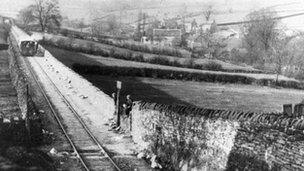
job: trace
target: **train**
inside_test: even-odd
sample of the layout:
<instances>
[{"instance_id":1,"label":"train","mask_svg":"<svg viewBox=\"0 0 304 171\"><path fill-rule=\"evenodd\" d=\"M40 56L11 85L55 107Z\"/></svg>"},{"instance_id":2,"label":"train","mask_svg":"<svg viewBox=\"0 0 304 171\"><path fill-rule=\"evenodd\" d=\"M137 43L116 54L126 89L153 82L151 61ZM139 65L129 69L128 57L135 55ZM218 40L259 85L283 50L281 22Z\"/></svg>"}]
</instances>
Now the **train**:
<instances>
[{"instance_id":1,"label":"train","mask_svg":"<svg viewBox=\"0 0 304 171\"><path fill-rule=\"evenodd\" d=\"M12 25L11 28L11 32L14 38L16 39L21 55L26 56L35 56L37 52L38 47L38 43L34 38L30 36L22 30L16 26L14 25Z\"/></svg>"}]
</instances>

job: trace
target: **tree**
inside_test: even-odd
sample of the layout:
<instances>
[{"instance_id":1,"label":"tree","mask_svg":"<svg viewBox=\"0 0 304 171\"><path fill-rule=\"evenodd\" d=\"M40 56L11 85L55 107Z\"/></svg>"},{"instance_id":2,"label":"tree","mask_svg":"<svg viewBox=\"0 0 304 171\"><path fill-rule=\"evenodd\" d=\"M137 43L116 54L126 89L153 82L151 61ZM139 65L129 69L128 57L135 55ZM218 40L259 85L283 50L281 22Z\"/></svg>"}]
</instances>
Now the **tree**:
<instances>
[{"instance_id":1,"label":"tree","mask_svg":"<svg viewBox=\"0 0 304 171\"><path fill-rule=\"evenodd\" d=\"M112 35L116 35L117 34L120 27L116 17L117 16L113 15L109 17L108 18L106 22L108 26L108 30L106 30L112 34Z\"/></svg>"},{"instance_id":2,"label":"tree","mask_svg":"<svg viewBox=\"0 0 304 171\"><path fill-rule=\"evenodd\" d=\"M202 56L215 59L224 58L228 55L228 51L226 50L227 44L227 39L228 41L229 37L221 37L216 35L209 30L205 31L207 32L201 34L197 39L198 40L200 40L201 46L193 49L193 56L199 55L197 56Z\"/></svg>"},{"instance_id":3,"label":"tree","mask_svg":"<svg viewBox=\"0 0 304 171\"><path fill-rule=\"evenodd\" d=\"M225 49L227 45L226 40L228 39L226 38L221 38L221 39L217 37L209 30L204 34L203 39L205 43L205 45L206 51L208 56L209 54L209 57L217 59L221 57L226 53Z\"/></svg>"},{"instance_id":4,"label":"tree","mask_svg":"<svg viewBox=\"0 0 304 171\"><path fill-rule=\"evenodd\" d=\"M29 6L28 8L25 8L19 11L18 18L18 19L21 23L24 26L28 26L30 23L35 21L35 18L33 12L33 6Z\"/></svg>"},{"instance_id":5,"label":"tree","mask_svg":"<svg viewBox=\"0 0 304 171\"><path fill-rule=\"evenodd\" d=\"M248 57L248 62L251 64L255 64L257 63L262 65L263 67L268 57L269 59L269 52L271 45L276 40L278 35L280 35L279 32L281 31L278 27L278 20L274 18L278 17L277 16L277 13L268 9L261 9L261 10L250 13L247 17L248 22L244 24L243 29L244 39L243 37L244 45L248 53L247 55Z\"/></svg>"},{"instance_id":6,"label":"tree","mask_svg":"<svg viewBox=\"0 0 304 171\"><path fill-rule=\"evenodd\" d=\"M80 28L81 32L84 30L82 29L86 27L86 26L84 22L83 18L77 23L77 27Z\"/></svg>"},{"instance_id":7,"label":"tree","mask_svg":"<svg viewBox=\"0 0 304 171\"><path fill-rule=\"evenodd\" d=\"M52 29L56 27L60 27L60 22L61 24L62 17L59 10L59 5L58 0L36 0L35 3L36 4L31 5L20 11L20 16L21 15L23 15L21 12L26 12L30 18L29 20L31 21L35 21L39 24L41 31L45 32L44 31Z\"/></svg>"},{"instance_id":8,"label":"tree","mask_svg":"<svg viewBox=\"0 0 304 171\"><path fill-rule=\"evenodd\" d=\"M286 36L286 35L282 33L282 34L276 37L275 41L273 41L270 45L271 49L270 54L271 52L271 61L274 65L274 70L277 76L276 77L276 83L278 83L278 79L280 74L282 74L282 70L284 65L290 64L290 63L292 59L290 52L287 47L288 44L293 38L297 36L297 35L290 36Z\"/></svg>"},{"instance_id":9,"label":"tree","mask_svg":"<svg viewBox=\"0 0 304 171\"><path fill-rule=\"evenodd\" d=\"M215 12L213 8L213 5L209 4L210 5L206 5L205 9L203 10L203 14L205 18L206 22L208 22L209 21L211 17L214 13Z\"/></svg>"},{"instance_id":10,"label":"tree","mask_svg":"<svg viewBox=\"0 0 304 171\"><path fill-rule=\"evenodd\" d=\"M100 35L106 33L110 33L112 35L118 35L119 31L120 27L121 28L119 24L115 15L110 15L105 18L100 19L96 18L93 22L92 24L92 28L93 34L98 35Z\"/></svg>"},{"instance_id":11,"label":"tree","mask_svg":"<svg viewBox=\"0 0 304 171\"><path fill-rule=\"evenodd\" d=\"M288 52L288 56L285 67L283 67L283 74L287 75L288 76L294 77L294 78L303 80L304 78L304 48L303 50L304 42L304 34L302 33L296 33L293 39L284 47L287 51Z\"/></svg>"}]
</instances>

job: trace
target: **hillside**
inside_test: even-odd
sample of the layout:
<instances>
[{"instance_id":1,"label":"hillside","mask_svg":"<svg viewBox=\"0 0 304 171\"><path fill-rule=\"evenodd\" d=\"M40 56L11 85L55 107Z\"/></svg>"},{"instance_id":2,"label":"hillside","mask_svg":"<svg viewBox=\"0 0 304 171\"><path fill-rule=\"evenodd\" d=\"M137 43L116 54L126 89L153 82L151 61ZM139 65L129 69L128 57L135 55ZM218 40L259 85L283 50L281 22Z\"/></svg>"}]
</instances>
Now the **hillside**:
<instances>
[{"instance_id":1,"label":"hillside","mask_svg":"<svg viewBox=\"0 0 304 171\"><path fill-rule=\"evenodd\" d=\"M201 70L184 68L167 66L137 62L119 59L105 57L80 53L69 51L62 49L49 46L44 46L56 57L60 57L60 61L66 64L67 63L70 67L75 63L85 64L94 65L99 64L102 66L111 66L124 67L147 68L153 68L162 70L181 71L192 73L208 73L218 75L232 75L243 76L252 78L257 79L266 79L275 80L277 75L273 74L262 74L240 73L234 73L215 71L205 71ZM279 80L289 81L293 81L298 82L297 80L280 75ZM97 61L98 63L95 62Z\"/></svg>"},{"instance_id":2,"label":"hillside","mask_svg":"<svg viewBox=\"0 0 304 171\"><path fill-rule=\"evenodd\" d=\"M259 73L263 71L255 69L251 67L245 67L232 64L218 60L205 59L201 59L185 57L185 58L181 57L177 57L162 55L157 55L149 53L134 51L128 49L116 47L111 45L89 41L87 40L70 38L62 36L49 34L43 34L43 43L53 45L70 50L81 51L88 53L91 51L97 52L101 51L103 55L105 53L111 54L112 51L120 57L118 58L123 58L129 60L137 60L136 57L138 56L142 56L142 60L147 63L151 63L151 59L152 60L156 58L160 59L161 57L162 61L156 61L160 64L166 65L170 65L166 63L172 63L177 66L181 67L188 67L190 62L194 65L198 65L196 66L200 67L211 62L221 65L222 71L235 72L240 72ZM41 33L35 33L35 35L39 35ZM119 57L111 56L117 58Z\"/></svg>"}]
</instances>

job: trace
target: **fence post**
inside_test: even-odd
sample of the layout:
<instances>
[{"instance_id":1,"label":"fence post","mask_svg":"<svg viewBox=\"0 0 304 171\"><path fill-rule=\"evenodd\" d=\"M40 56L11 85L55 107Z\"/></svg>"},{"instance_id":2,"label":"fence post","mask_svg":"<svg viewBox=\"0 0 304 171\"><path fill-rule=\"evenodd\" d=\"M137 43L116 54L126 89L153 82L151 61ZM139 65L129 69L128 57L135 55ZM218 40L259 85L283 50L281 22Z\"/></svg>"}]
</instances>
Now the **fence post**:
<instances>
[{"instance_id":1,"label":"fence post","mask_svg":"<svg viewBox=\"0 0 304 171\"><path fill-rule=\"evenodd\" d=\"M292 115L292 104L284 104L283 107L283 114L286 116L291 117Z\"/></svg>"},{"instance_id":2,"label":"fence post","mask_svg":"<svg viewBox=\"0 0 304 171\"><path fill-rule=\"evenodd\" d=\"M25 120L25 124L27 136L28 137L27 140L28 138L28 142L29 144L31 140L30 136L31 138L30 134L31 136L30 130L30 126L29 113L29 109L28 111L29 103L28 105L29 99L29 88L27 83L26 88L26 97L25 95L26 103L26 109Z\"/></svg>"}]
</instances>

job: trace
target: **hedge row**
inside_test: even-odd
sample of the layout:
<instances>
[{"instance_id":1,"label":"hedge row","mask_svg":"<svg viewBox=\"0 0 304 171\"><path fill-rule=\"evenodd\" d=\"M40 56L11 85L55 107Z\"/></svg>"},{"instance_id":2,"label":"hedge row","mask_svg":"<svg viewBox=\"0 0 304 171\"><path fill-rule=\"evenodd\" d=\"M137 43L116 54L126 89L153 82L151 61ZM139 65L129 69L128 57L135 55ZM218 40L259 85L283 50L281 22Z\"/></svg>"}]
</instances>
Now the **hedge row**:
<instances>
[{"instance_id":1,"label":"hedge row","mask_svg":"<svg viewBox=\"0 0 304 171\"><path fill-rule=\"evenodd\" d=\"M70 36L86 40L95 41L101 43L110 45L115 46L120 48L124 48L135 51L150 53L155 54L172 56L179 57L184 57L183 52L182 54L181 50L170 47L160 47L151 45L141 44L143 43L134 42L123 40L116 40L105 38L101 36L94 36L91 34L87 33L83 33L76 31L71 31L67 29L58 32L65 36Z\"/></svg>"},{"instance_id":2,"label":"hedge row","mask_svg":"<svg viewBox=\"0 0 304 171\"><path fill-rule=\"evenodd\" d=\"M77 72L83 74L94 74L114 76L125 76L142 77L146 77L166 79L182 80L191 81L196 81L215 82L226 83L249 84L255 84L263 86L277 86L285 88L304 89L304 85L302 82L281 80L277 82L271 79L254 79L256 78L236 74L234 75L230 74L218 73L209 73L180 71L174 70L169 70L153 68L145 68L125 67L111 66L89 65L75 64L71 67Z\"/></svg>"},{"instance_id":3,"label":"hedge row","mask_svg":"<svg viewBox=\"0 0 304 171\"><path fill-rule=\"evenodd\" d=\"M149 109L152 110L156 110L160 112L164 112L168 114L173 112L181 115L186 115L203 116L212 119L216 119L220 118L230 120L234 120L238 121L242 123L249 123L270 128L280 129L291 128L297 130L304 130L304 120L299 118L292 118L287 116L282 113L257 113L251 112L235 111L221 110L201 108L196 107L192 106L174 105L159 104L155 103L141 102L136 102L139 106L141 110Z\"/></svg>"},{"instance_id":4,"label":"hedge row","mask_svg":"<svg viewBox=\"0 0 304 171\"><path fill-rule=\"evenodd\" d=\"M144 77L159 78L164 79L168 79L198 81L214 82L231 83L238 83L249 84L253 83L254 79L249 77L237 75L216 74L210 73L194 73L183 71L166 70L153 68L140 68L109 66L87 65L77 64L73 64L72 68L75 71L82 74L94 74L114 76L123 76Z\"/></svg>"},{"instance_id":5,"label":"hedge row","mask_svg":"<svg viewBox=\"0 0 304 171\"><path fill-rule=\"evenodd\" d=\"M89 44L88 47L78 45L70 43L67 43L66 40L60 40L56 41L48 40L43 39L43 40L39 42L41 45L45 45L52 46L63 49L71 51L85 53L95 55L99 55L105 57L109 57L110 55L109 51L101 49L96 48L95 49L94 44Z\"/></svg>"},{"instance_id":6,"label":"hedge row","mask_svg":"<svg viewBox=\"0 0 304 171\"><path fill-rule=\"evenodd\" d=\"M157 64L161 65L178 67L195 69L206 70L221 71L225 71L220 64L214 62L210 62L205 64L194 64L193 60L187 60L183 63L182 63L177 60L171 61L167 58L160 56L155 56L151 58L146 59L144 58L142 53L134 53L130 51L118 51L113 48L110 50L105 50L100 48L94 47L96 46L92 43L87 44L87 46L83 46L75 44L69 42L63 38L56 41L52 40L44 40L40 43L46 45L53 46L71 51L80 52L89 54L98 55L105 57L112 57L118 59L128 60L132 61L149 63L153 64ZM239 71L237 72L241 72L243 71Z\"/></svg>"}]
</instances>

